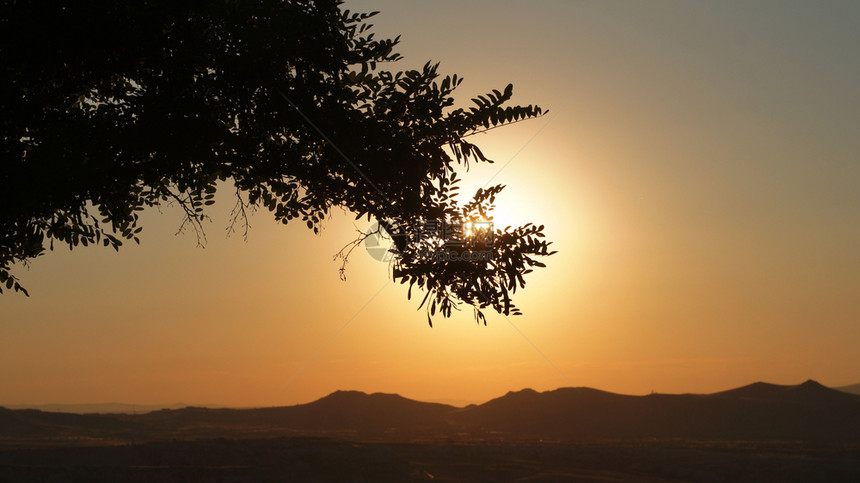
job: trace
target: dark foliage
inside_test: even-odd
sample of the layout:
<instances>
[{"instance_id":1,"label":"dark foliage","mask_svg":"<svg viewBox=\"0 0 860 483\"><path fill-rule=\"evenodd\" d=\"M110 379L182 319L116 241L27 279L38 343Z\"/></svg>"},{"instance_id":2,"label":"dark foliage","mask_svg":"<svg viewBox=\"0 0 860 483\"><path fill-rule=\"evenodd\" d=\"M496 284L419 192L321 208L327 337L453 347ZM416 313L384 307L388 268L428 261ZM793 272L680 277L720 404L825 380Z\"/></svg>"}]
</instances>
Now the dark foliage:
<instances>
[{"instance_id":1,"label":"dark foliage","mask_svg":"<svg viewBox=\"0 0 860 483\"><path fill-rule=\"evenodd\" d=\"M432 220L454 225L485 219L501 186L487 187L461 208L456 201L456 167L489 160L465 138L484 130L544 114L538 106L507 106L513 86L478 97L470 109L454 109L451 94L461 81L456 75L442 78L430 62L420 70L397 72L383 68L400 57L393 50L399 39L375 39L366 20L374 14L342 12L337 1L98 1L64 0L47 2L5 1L0 16L0 55L4 60L0 106L3 114L0 180L0 287L27 293L11 270L58 244L70 246L101 244L118 250L125 240L139 241L138 211L163 203L177 203L187 214L183 227L193 229L202 242L206 206L213 203L216 185L227 180L235 185L237 201L231 225L246 223L245 209L264 206L283 224L296 219L316 232L327 213L336 206L375 220L396 238L393 279L424 289L428 317L438 311L447 317L460 301L475 307L477 319L486 323L480 309L490 307L504 314L518 314L508 295L524 285L523 275L541 264L533 257L550 254L540 225L494 231L490 259L468 259L475 247L462 232L422 238L418 232ZM446 257L427 256L427 247L446 250Z\"/></svg>"}]
</instances>

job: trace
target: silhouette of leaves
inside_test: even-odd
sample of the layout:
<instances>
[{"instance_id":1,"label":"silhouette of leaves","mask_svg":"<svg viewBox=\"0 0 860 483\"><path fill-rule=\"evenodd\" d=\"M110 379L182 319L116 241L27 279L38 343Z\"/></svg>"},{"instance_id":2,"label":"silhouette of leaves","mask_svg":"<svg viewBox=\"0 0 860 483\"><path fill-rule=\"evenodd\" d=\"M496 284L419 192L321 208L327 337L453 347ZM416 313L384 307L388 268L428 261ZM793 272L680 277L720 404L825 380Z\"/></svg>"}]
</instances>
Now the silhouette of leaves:
<instances>
[{"instance_id":1,"label":"silhouette of leaves","mask_svg":"<svg viewBox=\"0 0 860 483\"><path fill-rule=\"evenodd\" d=\"M407 230L421 220L443 220L454 223L484 215L501 186L479 191L474 200L460 208L456 203L456 167L491 161L466 137L490 129L544 114L539 106L506 106L514 91L511 85L475 98L470 109L454 109L453 91L463 80L455 75L442 78L430 61L418 70L394 71L383 68L401 58L394 50L400 39L375 39L367 20L377 14L342 11L338 0L176 2L169 0L143 2L61 1L47 3L6 2L0 11L0 54L5 60L0 107L4 112L0 154L0 283L8 290L26 292L11 272L13 265L27 262L60 243L70 247L100 245L118 250L127 241L139 242L139 212L148 207L175 203L185 214L178 231L193 230L200 244L205 243L206 208L212 205L218 184L233 183L238 199L229 231L243 221L247 235L246 209L265 208L282 224L297 219L316 233L332 207L340 207L385 224L400 240L393 270L394 279L427 290L431 316L437 309L447 317L460 301L476 307L477 321L485 321L479 310L488 306L505 314L518 314L509 297L536 263L533 257L549 255L541 227L528 226L498 231L491 262L430 262L414 255L422 247L411 242Z\"/></svg>"}]
</instances>

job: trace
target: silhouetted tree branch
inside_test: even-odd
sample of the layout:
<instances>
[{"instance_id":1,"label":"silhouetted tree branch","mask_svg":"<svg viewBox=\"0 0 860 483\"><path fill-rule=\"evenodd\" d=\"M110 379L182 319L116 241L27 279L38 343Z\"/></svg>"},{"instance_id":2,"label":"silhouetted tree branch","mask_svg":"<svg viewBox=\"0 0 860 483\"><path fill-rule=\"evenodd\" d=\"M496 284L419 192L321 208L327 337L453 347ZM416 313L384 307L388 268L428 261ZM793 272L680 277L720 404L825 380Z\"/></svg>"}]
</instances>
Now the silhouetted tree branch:
<instances>
[{"instance_id":1,"label":"silhouetted tree branch","mask_svg":"<svg viewBox=\"0 0 860 483\"><path fill-rule=\"evenodd\" d=\"M471 260L475 248L452 250L447 246L470 242L462 233L425 236L428 223L454 224L486 219L500 185L479 191L469 204L457 206L455 167L489 161L478 147L464 139L472 134L544 114L538 106L508 106L513 86L474 98L474 107L453 109L452 93L463 79L437 74L438 64L427 63L419 70L395 72L383 68L401 57L393 50L399 39L375 39L366 20L376 14L341 11L335 0L177 2L169 0L119 2L59 0L52 2L4 2L0 16L0 53L5 62L0 101L3 115L0 181L0 286L26 293L11 268L42 254L56 242L72 247L99 243L119 249L124 239L138 241L140 210L173 200L186 214L180 230L190 225L204 242L205 207L213 203L217 184L230 181L238 194L228 233L241 218L247 235L247 210L265 206L280 223L300 220L316 233L329 210L337 206L376 221L395 237L394 280L424 289L429 318L437 309L447 317L459 302L475 306L477 320L486 322L479 310L488 307L505 314L518 314L508 295L525 284L521 276L540 264L533 257L550 255L540 226L498 230L488 260Z\"/></svg>"}]
</instances>

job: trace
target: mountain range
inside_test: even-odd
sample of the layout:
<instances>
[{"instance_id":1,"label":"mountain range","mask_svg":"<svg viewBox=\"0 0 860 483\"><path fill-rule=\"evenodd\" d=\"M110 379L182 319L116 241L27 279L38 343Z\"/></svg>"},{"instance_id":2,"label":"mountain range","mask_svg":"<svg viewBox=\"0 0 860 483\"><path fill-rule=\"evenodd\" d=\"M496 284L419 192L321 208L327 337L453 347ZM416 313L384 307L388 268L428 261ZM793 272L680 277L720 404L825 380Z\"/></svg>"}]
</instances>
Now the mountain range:
<instances>
[{"instance_id":1,"label":"mountain range","mask_svg":"<svg viewBox=\"0 0 860 483\"><path fill-rule=\"evenodd\" d=\"M493 441L504 442L547 441L690 440L860 442L860 395L832 389L810 380L798 385L779 385L760 382L712 394L658 394L630 396L581 387L539 392L529 389L509 393L479 405L463 407L416 401L393 394L338 391L313 402L294 406L246 409L200 408L165 409L142 414L73 414L33 410L0 408L0 441L30 440L75 441L133 441L219 437L237 438L294 435L324 436L367 441Z\"/></svg>"}]
</instances>

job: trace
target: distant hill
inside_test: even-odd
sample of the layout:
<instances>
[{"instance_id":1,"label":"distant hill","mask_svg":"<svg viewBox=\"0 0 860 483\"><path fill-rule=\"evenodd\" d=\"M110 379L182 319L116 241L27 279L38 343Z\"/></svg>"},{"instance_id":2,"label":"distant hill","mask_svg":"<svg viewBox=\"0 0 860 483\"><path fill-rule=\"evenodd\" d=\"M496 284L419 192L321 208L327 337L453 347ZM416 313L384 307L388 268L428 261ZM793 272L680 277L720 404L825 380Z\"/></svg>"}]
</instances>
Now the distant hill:
<instances>
[{"instance_id":1,"label":"distant hill","mask_svg":"<svg viewBox=\"0 0 860 483\"><path fill-rule=\"evenodd\" d=\"M190 407L177 410L161 410L131 418L162 428L174 430L190 427L212 427L219 426L237 429L256 428L261 431L270 431L277 428L293 433L366 438L410 439L418 435L423 437L436 436L443 416L457 408L443 404L414 401L395 394L375 393L371 394L355 391L338 391L313 402L294 406L251 409L211 409Z\"/></svg>"},{"instance_id":2,"label":"distant hill","mask_svg":"<svg viewBox=\"0 0 860 483\"><path fill-rule=\"evenodd\" d=\"M627 396L586 388L565 388L540 393L530 390L511 393L468 410L452 414L457 426L476 432L495 434L502 438L574 440L662 438L757 440L780 439L817 440L860 440L860 397L827 388L812 380L799 385L788 386L760 383L709 395L669 395Z\"/></svg>"},{"instance_id":3,"label":"distant hill","mask_svg":"<svg viewBox=\"0 0 860 483\"><path fill-rule=\"evenodd\" d=\"M860 395L860 383L856 384L846 386L836 387L837 390L849 393L854 394Z\"/></svg>"},{"instance_id":4,"label":"distant hill","mask_svg":"<svg viewBox=\"0 0 860 483\"><path fill-rule=\"evenodd\" d=\"M154 411L146 414L76 415L27 410L0 409L0 438L61 436L71 438L75 436L143 440L147 439L217 437L264 437L288 435L326 436L369 441L578 441L659 439L728 440L852 441L860 444L860 396L828 388L812 380L789 387L761 382L712 394L653 394L645 396L621 395L589 388L564 388L540 393L530 389L512 392L482 404L459 408L444 404L415 401L393 394L339 391L313 402L295 406L252 409L213 409L192 407Z\"/></svg>"},{"instance_id":5,"label":"distant hill","mask_svg":"<svg viewBox=\"0 0 860 483\"><path fill-rule=\"evenodd\" d=\"M120 403L92 403L90 404L24 404L6 405L6 409L36 409L42 411L51 412L85 414L133 414L144 413L162 409L178 409L190 406L186 403L143 405ZM205 407L215 408L224 407L219 405L207 405Z\"/></svg>"},{"instance_id":6,"label":"distant hill","mask_svg":"<svg viewBox=\"0 0 860 483\"><path fill-rule=\"evenodd\" d=\"M72 439L89 438L102 439L109 435L115 437L123 438L141 430L140 424L134 421L122 420L110 415L87 415L40 411L32 409L25 409L13 410L0 407L0 439L19 438L54 439Z\"/></svg>"},{"instance_id":7,"label":"distant hill","mask_svg":"<svg viewBox=\"0 0 860 483\"><path fill-rule=\"evenodd\" d=\"M845 395L843 391L826 387L815 381L809 380L799 385L780 385L758 382L739 388L714 394L714 396L728 397L737 399L783 401L793 401L797 402L806 401L814 403L831 402L854 401L853 397Z\"/></svg>"}]
</instances>

